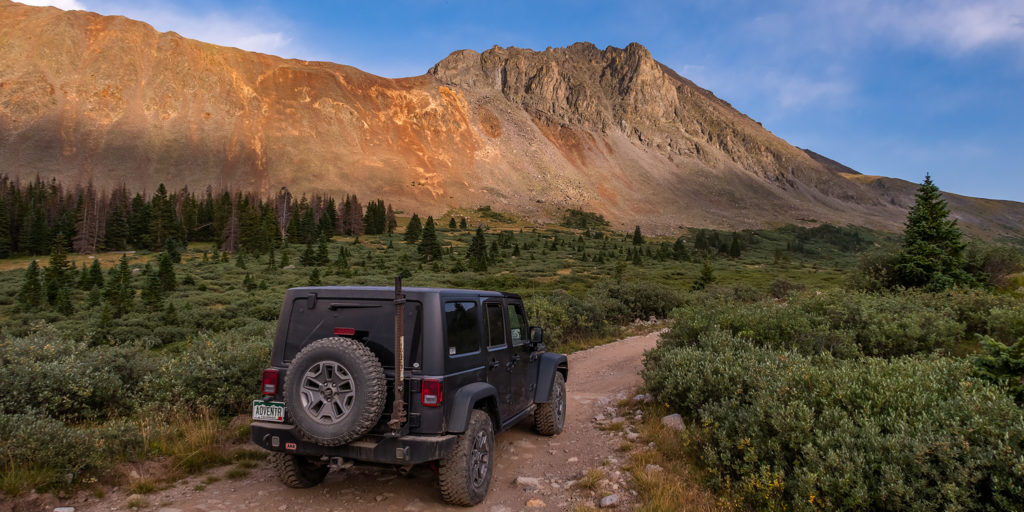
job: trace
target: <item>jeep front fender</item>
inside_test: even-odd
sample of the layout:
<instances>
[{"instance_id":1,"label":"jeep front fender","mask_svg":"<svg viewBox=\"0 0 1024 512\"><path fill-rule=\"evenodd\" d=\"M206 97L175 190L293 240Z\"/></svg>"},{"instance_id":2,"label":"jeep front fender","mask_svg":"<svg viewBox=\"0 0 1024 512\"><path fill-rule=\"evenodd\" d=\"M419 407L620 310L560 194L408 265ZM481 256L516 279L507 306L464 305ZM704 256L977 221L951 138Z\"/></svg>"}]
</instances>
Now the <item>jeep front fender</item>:
<instances>
[{"instance_id":1,"label":"jeep front fender","mask_svg":"<svg viewBox=\"0 0 1024 512\"><path fill-rule=\"evenodd\" d=\"M555 372L561 372L565 380L568 381L568 371L567 358L564 354L550 353L545 352L539 356L538 366L537 383L534 399L534 403L546 403L550 399L550 395L554 379Z\"/></svg>"},{"instance_id":2,"label":"jeep front fender","mask_svg":"<svg viewBox=\"0 0 1024 512\"><path fill-rule=\"evenodd\" d=\"M483 402L485 411L491 415L496 429L500 424L497 408L497 389L487 382L477 382L464 386L457 391L452 401L447 424L447 433L464 433L468 425L471 413L477 404Z\"/></svg>"}]
</instances>

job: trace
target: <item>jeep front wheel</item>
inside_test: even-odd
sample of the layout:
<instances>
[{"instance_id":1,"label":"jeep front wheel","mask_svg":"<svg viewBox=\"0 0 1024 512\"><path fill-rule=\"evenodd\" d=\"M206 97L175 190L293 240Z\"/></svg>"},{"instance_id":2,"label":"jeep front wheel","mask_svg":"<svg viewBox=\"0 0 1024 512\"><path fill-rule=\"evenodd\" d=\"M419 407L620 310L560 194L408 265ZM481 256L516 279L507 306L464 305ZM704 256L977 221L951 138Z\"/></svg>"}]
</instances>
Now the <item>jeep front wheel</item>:
<instances>
[{"instance_id":1,"label":"jeep front wheel","mask_svg":"<svg viewBox=\"0 0 1024 512\"><path fill-rule=\"evenodd\" d=\"M368 432L377 422L383 411L386 395L386 380L380 361L365 345L354 339L341 337L330 337L313 342L302 349L292 361L286 375L284 389L287 414L293 421L300 436L309 441L326 446L338 446L354 440Z\"/></svg>"},{"instance_id":2,"label":"jeep front wheel","mask_svg":"<svg viewBox=\"0 0 1024 512\"><path fill-rule=\"evenodd\" d=\"M472 411L470 421L465 432L459 436L455 446L447 456L439 461L439 477L442 496L445 501L454 505L471 506L482 502L487 493L493 472L494 433L491 418L486 412L477 409Z\"/></svg>"},{"instance_id":3,"label":"jeep front wheel","mask_svg":"<svg viewBox=\"0 0 1024 512\"><path fill-rule=\"evenodd\" d=\"M556 435L562 432L564 424L566 411L566 396L565 381L562 373L555 371L554 380L551 391L549 401L545 403L538 404L534 414L535 426L536 431L541 435L552 436Z\"/></svg>"}]
</instances>

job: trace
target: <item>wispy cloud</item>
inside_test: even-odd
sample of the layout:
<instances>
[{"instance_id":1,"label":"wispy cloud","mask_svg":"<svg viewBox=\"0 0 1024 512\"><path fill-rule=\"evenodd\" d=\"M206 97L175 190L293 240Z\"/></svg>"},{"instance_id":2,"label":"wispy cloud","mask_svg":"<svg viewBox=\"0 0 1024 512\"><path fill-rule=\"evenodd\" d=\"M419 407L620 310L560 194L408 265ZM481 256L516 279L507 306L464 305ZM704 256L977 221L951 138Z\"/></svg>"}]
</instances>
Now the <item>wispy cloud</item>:
<instances>
[{"instance_id":1,"label":"wispy cloud","mask_svg":"<svg viewBox=\"0 0 1024 512\"><path fill-rule=\"evenodd\" d=\"M986 0L967 2L941 0L908 5L891 6L874 11L875 16L866 20L866 26L884 30L892 30L898 37L913 44L938 44L948 50L958 53L971 52L985 47L1006 44L1019 46L1024 50L1024 3L1017 0Z\"/></svg>"},{"instance_id":2,"label":"wispy cloud","mask_svg":"<svg viewBox=\"0 0 1024 512\"><path fill-rule=\"evenodd\" d=\"M21 3L34 6L51 6L66 10L86 10L86 7L82 3L75 0L17 0Z\"/></svg>"},{"instance_id":3,"label":"wispy cloud","mask_svg":"<svg viewBox=\"0 0 1024 512\"><path fill-rule=\"evenodd\" d=\"M200 13L159 2L137 2L125 3L100 1L94 10L102 13L122 15L149 23L160 31L173 31L187 37L214 44L239 48L245 50L299 58L305 57L301 48L296 46L286 30L281 29L290 25L285 20L268 13L247 13L216 11L211 10Z\"/></svg>"}]
</instances>

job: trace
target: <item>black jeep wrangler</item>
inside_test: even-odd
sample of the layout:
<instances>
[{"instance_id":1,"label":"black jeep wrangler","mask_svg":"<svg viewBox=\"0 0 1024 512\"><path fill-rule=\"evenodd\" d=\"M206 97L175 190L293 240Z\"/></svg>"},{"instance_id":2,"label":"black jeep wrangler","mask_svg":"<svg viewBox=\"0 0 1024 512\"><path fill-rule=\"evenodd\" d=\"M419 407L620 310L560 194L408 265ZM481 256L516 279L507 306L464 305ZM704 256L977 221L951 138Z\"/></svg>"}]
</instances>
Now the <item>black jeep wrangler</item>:
<instances>
[{"instance_id":1,"label":"black jeep wrangler","mask_svg":"<svg viewBox=\"0 0 1024 512\"><path fill-rule=\"evenodd\" d=\"M389 464L407 470L414 464L437 461L442 497L449 503L469 506L483 501L493 473L493 435L532 415L537 432L554 436L562 431L566 408L567 357L545 351L542 328L529 325L521 297L513 294L459 289L403 288L397 278L395 287L306 287L287 290L271 354L271 365L262 375L262 399L253 401L252 441L273 452L271 460L282 481L290 487L310 487L321 483L331 468L347 467L354 463Z\"/></svg>"}]
</instances>

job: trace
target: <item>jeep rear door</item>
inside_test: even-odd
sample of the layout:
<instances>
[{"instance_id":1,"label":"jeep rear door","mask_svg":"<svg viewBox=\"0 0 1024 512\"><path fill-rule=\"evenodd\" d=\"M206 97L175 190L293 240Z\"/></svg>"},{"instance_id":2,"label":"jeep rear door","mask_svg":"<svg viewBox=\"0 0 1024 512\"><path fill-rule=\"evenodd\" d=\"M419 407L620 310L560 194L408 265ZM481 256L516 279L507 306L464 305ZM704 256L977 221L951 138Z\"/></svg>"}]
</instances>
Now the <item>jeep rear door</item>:
<instances>
[{"instance_id":1,"label":"jeep rear door","mask_svg":"<svg viewBox=\"0 0 1024 512\"><path fill-rule=\"evenodd\" d=\"M509 346L509 369L511 399L514 409L518 412L529 406L533 401L533 392L536 386L536 366L531 359L533 353L528 342L528 326L522 302L515 299L506 299L505 309L506 317L506 333Z\"/></svg>"}]
</instances>

